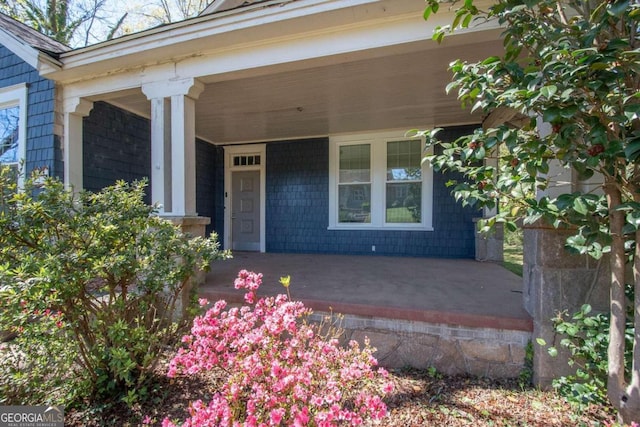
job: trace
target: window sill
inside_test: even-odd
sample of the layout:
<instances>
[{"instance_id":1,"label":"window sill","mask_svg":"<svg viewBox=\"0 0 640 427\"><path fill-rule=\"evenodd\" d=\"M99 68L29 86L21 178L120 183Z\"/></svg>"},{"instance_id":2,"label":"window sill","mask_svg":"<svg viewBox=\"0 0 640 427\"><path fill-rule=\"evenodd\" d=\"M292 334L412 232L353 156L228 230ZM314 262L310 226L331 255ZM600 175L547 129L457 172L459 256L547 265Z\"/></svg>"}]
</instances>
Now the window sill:
<instances>
[{"instance_id":1,"label":"window sill","mask_svg":"<svg viewBox=\"0 0 640 427\"><path fill-rule=\"evenodd\" d=\"M327 230L350 231L411 231L430 232L434 231L433 227L417 226L356 226L338 225L328 226Z\"/></svg>"}]
</instances>

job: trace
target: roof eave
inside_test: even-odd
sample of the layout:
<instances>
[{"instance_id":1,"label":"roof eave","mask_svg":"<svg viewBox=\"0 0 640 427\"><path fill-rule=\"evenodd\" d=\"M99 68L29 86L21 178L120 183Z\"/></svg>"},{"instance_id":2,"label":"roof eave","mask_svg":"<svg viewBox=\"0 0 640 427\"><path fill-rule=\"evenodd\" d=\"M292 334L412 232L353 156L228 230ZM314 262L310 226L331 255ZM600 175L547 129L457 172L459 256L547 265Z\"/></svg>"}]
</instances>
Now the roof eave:
<instances>
[{"instance_id":1,"label":"roof eave","mask_svg":"<svg viewBox=\"0 0 640 427\"><path fill-rule=\"evenodd\" d=\"M0 28L0 44L4 46L15 54L32 67L40 72L44 71L49 72L58 71L62 69L62 63L53 55L35 48L4 29Z\"/></svg>"},{"instance_id":2,"label":"roof eave","mask_svg":"<svg viewBox=\"0 0 640 427\"><path fill-rule=\"evenodd\" d=\"M198 40L204 44L213 37L254 28L281 21L303 17L330 10L335 10L363 4L375 3L382 0L300 0L293 2L289 0L275 0L209 15L205 15L176 23L162 26L90 46L62 53L59 59L64 65L62 70L53 71L47 76L56 80L74 79L72 70L82 68L84 74L107 69L119 69L108 64L122 63L126 56L128 67L143 66L146 61L157 58L174 61L182 57L193 56L193 51L186 50L180 45ZM150 53L164 51L161 57ZM285 10L273 6L288 5Z\"/></svg>"}]
</instances>

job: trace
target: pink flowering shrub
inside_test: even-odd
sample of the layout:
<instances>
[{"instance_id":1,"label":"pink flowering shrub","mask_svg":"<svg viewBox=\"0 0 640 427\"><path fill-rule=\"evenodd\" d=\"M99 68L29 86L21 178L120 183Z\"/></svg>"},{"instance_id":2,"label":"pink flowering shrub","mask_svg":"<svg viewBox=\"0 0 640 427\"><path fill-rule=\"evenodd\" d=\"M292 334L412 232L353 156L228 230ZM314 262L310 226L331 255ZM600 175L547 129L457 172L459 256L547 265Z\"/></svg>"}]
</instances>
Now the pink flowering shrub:
<instances>
[{"instance_id":1,"label":"pink flowering shrub","mask_svg":"<svg viewBox=\"0 0 640 427\"><path fill-rule=\"evenodd\" d=\"M181 348L170 364L168 376L190 375L219 366L228 372L228 380L207 405L201 401L193 402L190 407L191 418L185 420L183 426L239 426L278 425L308 426L360 425L366 420L380 420L388 414L382 396L393 387L383 379L388 375L383 368L375 369L377 362L372 354L375 350L366 342L363 349L353 340L347 348L340 347L336 339L324 339L318 332L318 327L304 321L311 311L300 302L290 301L286 295L256 299L256 292L262 281L262 275L242 270L235 281L235 289L246 289L245 302L255 305L227 309L226 301L220 300L202 316L195 319L190 334L182 338L187 348ZM166 418L163 427L175 426Z\"/></svg>"}]
</instances>

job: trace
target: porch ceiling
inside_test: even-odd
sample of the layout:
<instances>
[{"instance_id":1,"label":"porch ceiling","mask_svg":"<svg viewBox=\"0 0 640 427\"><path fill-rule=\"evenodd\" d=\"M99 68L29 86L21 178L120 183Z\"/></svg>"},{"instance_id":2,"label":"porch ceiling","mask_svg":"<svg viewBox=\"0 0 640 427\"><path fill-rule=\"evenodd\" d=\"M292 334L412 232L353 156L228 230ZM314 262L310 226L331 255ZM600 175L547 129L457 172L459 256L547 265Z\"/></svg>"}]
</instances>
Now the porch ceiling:
<instances>
[{"instance_id":1,"label":"porch ceiling","mask_svg":"<svg viewBox=\"0 0 640 427\"><path fill-rule=\"evenodd\" d=\"M482 118L461 108L455 94L447 95L444 88L452 78L447 65L455 59L476 60L501 52L502 44L494 31L489 38L486 31L481 40L475 33L453 37L440 46L431 41L422 41L400 47L373 50L357 56L351 55L296 64L285 64L281 66L225 75L203 76L199 78L206 86L196 103L196 132L199 137L213 143L220 144L285 139L392 128L409 129L417 127L446 125L478 122ZM106 101L147 117L150 117L150 103L139 91L133 90L125 93L113 94Z\"/></svg>"}]
</instances>

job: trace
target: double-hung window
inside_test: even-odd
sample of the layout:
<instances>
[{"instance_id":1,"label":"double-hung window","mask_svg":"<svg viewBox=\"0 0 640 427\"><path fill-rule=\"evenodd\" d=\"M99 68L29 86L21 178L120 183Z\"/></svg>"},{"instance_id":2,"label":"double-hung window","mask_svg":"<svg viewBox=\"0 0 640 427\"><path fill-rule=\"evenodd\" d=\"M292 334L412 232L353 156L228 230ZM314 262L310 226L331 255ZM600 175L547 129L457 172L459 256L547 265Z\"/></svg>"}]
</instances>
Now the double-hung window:
<instances>
[{"instance_id":1,"label":"double-hung window","mask_svg":"<svg viewBox=\"0 0 640 427\"><path fill-rule=\"evenodd\" d=\"M22 178L19 172L20 164L25 158L26 132L26 109L27 89L25 84L22 84L4 88L0 88L0 166L8 166L14 168L21 184Z\"/></svg>"},{"instance_id":2,"label":"double-hung window","mask_svg":"<svg viewBox=\"0 0 640 427\"><path fill-rule=\"evenodd\" d=\"M338 136L330 138L330 197L329 228L336 229L413 229L432 230L432 170L422 162L424 141L418 138L405 137L401 132Z\"/></svg>"}]
</instances>

